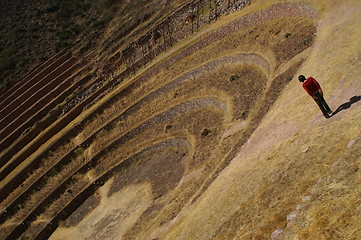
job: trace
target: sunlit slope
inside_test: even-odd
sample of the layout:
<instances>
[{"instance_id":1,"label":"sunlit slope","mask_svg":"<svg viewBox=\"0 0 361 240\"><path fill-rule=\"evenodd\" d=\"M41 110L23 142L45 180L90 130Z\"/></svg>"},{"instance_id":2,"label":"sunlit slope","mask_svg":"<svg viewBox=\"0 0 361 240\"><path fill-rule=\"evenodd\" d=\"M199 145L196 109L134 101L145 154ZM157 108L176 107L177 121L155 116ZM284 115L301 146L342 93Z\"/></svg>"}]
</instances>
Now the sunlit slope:
<instances>
[{"instance_id":1,"label":"sunlit slope","mask_svg":"<svg viewBox=\"0 0 361 240\"><path fill-rule=\"evenodd\" d=\"M357 1L265 1L257 0L242 10L220 18L212 24L203 26L200 32L181 41L112 89L100 88L91 105L82 104L57 120L13 156L7 153L16 145L11 145L0 157L7 160L1 168L0 239L7 239L179 239L268 239L278 234L290 239L355 239L361 236L357 225L360 220L360 122L360 35L359 31L361 7ZM314 102L302 88L297 80L298 74L312 75L321 83L327 100L333 110L352 99L352 104L347 104L330 119L324 119Z\"/></svg>"},{"instance_id":2,"label":"sunlit slope","mask_svg":"<svg viewBox=\"0 0 361 240\"><path fill-rule=\"evenodd\" d=\"M269 239L274 230L283 228L284 239L357 239L361 237L360 221L361 177L359 169L361 162L361 128L360 93L361 89L360 72L360 31L359 33L361 7L359 1L328 2L314 1L314 5L319 15L317 35L311 50L307 54L307 59L299 69L293 80L284 90L261 124L230 164L210 186L195 204L184 210L171 229L163 236L168 239ZM297 74L313 75L323 86L326 98L334 112L342 103L346 107L330 119L324 119L317 106L302 89L297 79Z\"/></svg>"}]
</instances>

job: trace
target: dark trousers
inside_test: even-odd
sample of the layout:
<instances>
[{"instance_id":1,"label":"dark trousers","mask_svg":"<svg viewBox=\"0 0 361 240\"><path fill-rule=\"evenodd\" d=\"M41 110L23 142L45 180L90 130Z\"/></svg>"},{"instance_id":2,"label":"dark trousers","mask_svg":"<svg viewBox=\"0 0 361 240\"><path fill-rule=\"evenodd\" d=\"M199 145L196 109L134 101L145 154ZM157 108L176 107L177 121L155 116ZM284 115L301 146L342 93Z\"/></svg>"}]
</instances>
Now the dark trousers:
<instances>
[{"instance_id":1,"label":"dark trousers","mask_svg":"<svg viewBox=\"0 0 361 240\"><path fill-rule=\"evenodd\" d=\"M329 117L328 112L332 111L331 110L326 102L323 97L323 95L318 92L314 95L318 98L313 100L315 100L315 101L318 105L320 109L325 117Z\"/></svg>"}]
</instances>

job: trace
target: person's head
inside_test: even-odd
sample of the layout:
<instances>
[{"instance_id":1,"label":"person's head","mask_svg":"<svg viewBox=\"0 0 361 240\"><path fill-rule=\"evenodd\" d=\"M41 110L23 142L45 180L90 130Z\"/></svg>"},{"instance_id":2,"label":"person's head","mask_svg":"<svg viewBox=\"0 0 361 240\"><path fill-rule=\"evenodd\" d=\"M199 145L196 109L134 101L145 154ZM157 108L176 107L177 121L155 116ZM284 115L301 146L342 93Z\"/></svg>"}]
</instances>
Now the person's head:
<instances>
[{"instance_id":1,"label":"person's head","mask_svg":"<svg viewBox=\"0 0 361 240\"><path fill-rule=\"evenodd\" d=\"M300 75L299 74L298 79L300 82L304 82L306 79L304 75Z\"/></svg>"}]
</instances>

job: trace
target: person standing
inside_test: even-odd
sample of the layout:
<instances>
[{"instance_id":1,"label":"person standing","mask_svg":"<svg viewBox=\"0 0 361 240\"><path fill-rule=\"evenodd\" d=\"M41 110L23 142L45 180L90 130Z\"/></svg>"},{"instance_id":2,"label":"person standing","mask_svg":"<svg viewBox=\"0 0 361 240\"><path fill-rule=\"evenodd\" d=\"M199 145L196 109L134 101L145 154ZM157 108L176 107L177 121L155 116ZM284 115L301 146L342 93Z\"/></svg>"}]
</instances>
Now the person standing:
<instances>
[{"instance_id":1,"label":"person standing","mask_svg":"<svg viewBox=\"0 0 361 240\"><path fill-rule=\"evenodd\" d=\"M306 80L305 76L301 75L298 78L301 83L302 81L302 86L307 92L315 101L317 103L325 118L329 118L332 113L332 110L331 110L326 102L323 97L323 92L319 84L313 77L308 77Z\"/></svg>"}]
</instances>

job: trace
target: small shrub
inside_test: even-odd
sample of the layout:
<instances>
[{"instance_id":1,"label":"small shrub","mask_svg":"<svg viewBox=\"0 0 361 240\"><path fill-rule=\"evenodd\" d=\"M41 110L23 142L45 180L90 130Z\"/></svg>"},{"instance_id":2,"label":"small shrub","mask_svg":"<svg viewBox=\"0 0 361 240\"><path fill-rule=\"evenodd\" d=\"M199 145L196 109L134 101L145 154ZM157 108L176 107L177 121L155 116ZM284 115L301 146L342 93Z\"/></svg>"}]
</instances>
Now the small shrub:
<instances>
[{"instance_id":1,"label":"small shrub","mask_svg":"<svg viewBox=\"0 0 361 240\"><path fill-rule=\"evenodd\" d=\"M289 33L289 32L284 35L285 38L289 38L292 34L293 33Z\"/></svg>"},{"instance_id":2,"label":"small shrub","mask_svg":"<svg viewBox=\"0 0 361 240\"><path fill-rule=\"evenodd\" d=\"M20 39L21 39L25 32L25 30L24 29L20 27L17 27L13 29L12 32L12 36L15 40Z\"/></svg>"},{"instance_id":3,"label":"small shrub","mask_svg":"<svg viewBox=\"0 0 361 240\"><path fill-rule=\"evenodd\" d=\"M62 9L57 15L57 17L63 20L66 19L70 18L72 16L71 11L66 9Z\"/></svg>"},{"instance_id":4,"label":"small shrub","mask_svg":"<svg viewBox=\"0 0 361 240\"><path fill-rule=\"evenodd\" d=\"M69 30L65 30L65 31L58 32L57 35L59 40L62 41L72 39L74 38L74 34L70 31Z\"/></svg>"},{"instance_id":5,"label":"small shrub","mask_svg":"<svg viewBox=\"0 0 361 240\"><path fill-rule=\"evenodd\" d=\"M71 45L70 44L70 43L66 41L58 41L55 46L55 50L58 51L59 51Z\"/></svg>"},{"instance_id":6,"label":"small shrub","mask_svg":"<svg viewBox=\"0 0 361 240\"><path fill-rule=\"evenodd\" d=\"M2 51L0 55L0 72L3 72L11 69L15 67L16 66L16 62L14 56L14 52L12 48L7 48Z\"/></svg>"},{"instance_id":7,"label":"small shrub","mask_svg":"<svg viewBox=\"0 0 361 240\"><path fill-rule=\"evenodd\" d=\"M46 9L43 11L46 13L52 13L58 11L60 7L59 8L59 3L54 2L50 2ZM38 14L40 14L41 16L42 12L41 9L40 11L39 9Z\"/></svg>"},{"instance_id":8,"label":"small shrub","mask_svg":"<svg viewBox=\"0 0 361 240\"><path fill-rule=\"evenodd\" d=\"M94 23L94 27L97 29L100 29L105 28L106 24L106 21L104 20L99 20Z\"/></svg>"},{"instance_id":9,"label":"small shrub","mask_svg":"<svg viewBox=\"0 0 361 240\"><path fill-rule=\"evenodd\" d=\"M0 72L3 72L11 69L15 67L16 65L16 63L13 57L0 57Z\"/></svg>"},{"instance_id":10,"label":"small shrub","mask_svg":"<svg viewBox=\"0 0 361 240\"><path fill-rule=\"evenodd\" d=\"M92 45L90 42L87 42L79 51L80 54L83 54L84 53L90 49Z\"/></svg>"},{"instance_id":11,"label":"small shrub","mask_svg":"<svg viewBox=\"0 0 361 240\"><path fill-rule=\"evenodd\" d=\"M230 76L229 80L230 82L238 80L238 79L241 77L237 75L234 75Z\"/></svg>"},{"instance_id":12,"label":"small shrub","mask_svg":"<svg viewBox=\"0 0 361 240\"><path fill-rule=\"evenodd\" d=\"M167 131L173 128L173 126L171 125L166 125L164 128L165 131Z\"/></svg>"},{"instance_id":13,"label":"small shrub","mask_svg":"<svg viewBox=\"0 0 361 240\"><path fill-rule=\"evenodd\" d=\"M117 1L115 0L102 0L101 4L102 4L103 7L108 8L112 7Z\"/></svg>"},{"instance_id":14,"label":"small shrub","mask_svg":"<svg viewBox=\"0 0 361 240\"><path fill-rule=\"evenodd\" d=\"M204 137L208 136L211 132L212 131L208 129L204 129L201 134L202 137Z\"/></svg>"},{"instance_id":15,"label":"small shrub","mask_svg":"<svg viewBox=\"0 0 361 240\"><path fill-rule=\"evenodd\" d=\"M74 24L74 25L70 27L70 31L75 35L76 35L80 34L82 30L80 25L76 24Z\"/></svg>"}]
</instances>

